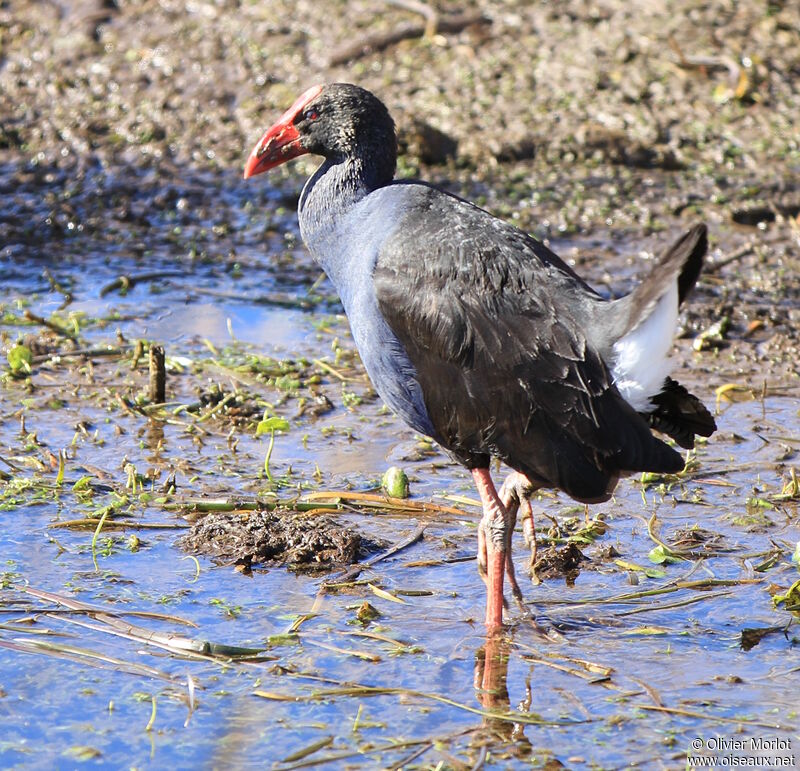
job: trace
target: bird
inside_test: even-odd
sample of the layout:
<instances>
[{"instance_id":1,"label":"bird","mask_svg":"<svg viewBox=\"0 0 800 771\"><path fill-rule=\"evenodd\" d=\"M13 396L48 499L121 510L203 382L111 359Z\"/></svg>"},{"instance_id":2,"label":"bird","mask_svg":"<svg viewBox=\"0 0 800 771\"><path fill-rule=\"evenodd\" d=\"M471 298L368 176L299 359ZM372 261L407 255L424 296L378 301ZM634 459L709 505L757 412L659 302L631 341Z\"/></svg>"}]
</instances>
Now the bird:
<instances>
[{"instance_id":1,"label":"bird","mask_svg":"<svg viewBox=\"0 0 800 771\"><path fill-rule=\"evenodd\" d=\"M262 136L245 162L245 180L307 153L323 157L322 163L304 185L298 204L299 228L306 247L334 285L349 321L354 342L373 386L387 406L417 432L428 436L470 471L481 500L482 514L478 529L478 567L487 589L485 624L490 631L503 627L505 574L516 598L520 594L511 557L511 537L520 505L525 512L528 538L533 530L529 499L534 490L552 487L585 504L608 501L621 476L640 471L678 473L685 467L683 455L652 432L662 432L682 448L693 448L696 435L710 437L717 425L701 401L670 377L671 353L680 306L699 276L708 243L705 224L694 225L669 246L637 287L619 299L604 298L542 242L472 203L424 181L395 179L397 148L395 124L385 104L371 92L351 83L330 83L309 87ZM512 470L498 492L489 470L494 457Z\"/></svg>"}]
</instances>

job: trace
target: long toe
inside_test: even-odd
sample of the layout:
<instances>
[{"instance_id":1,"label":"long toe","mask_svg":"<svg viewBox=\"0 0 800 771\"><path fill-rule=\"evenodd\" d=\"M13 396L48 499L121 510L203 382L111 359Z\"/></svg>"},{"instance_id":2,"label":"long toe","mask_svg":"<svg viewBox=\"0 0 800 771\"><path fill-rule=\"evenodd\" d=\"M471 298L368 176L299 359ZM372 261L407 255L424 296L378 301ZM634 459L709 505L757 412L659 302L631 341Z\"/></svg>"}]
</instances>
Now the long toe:
<instances>
[{"instance_id":1,"label":"long toe","mask_svg":"<svg viewBox=\"0 0 800 771\"><path fill-rule=\"evenodd\" d=\"M531 503L528 499L524 499L520 507L520 514L522 521L523 536L530 551L530 557L528 565L528 572L531 579L534 584L539 584L540 582L535 572L535 568L538 546L535 525Z\"/></svg>"},{"instance_id":2,"label":"long toe","mask_svg":"<svg viewBox=\"0 0 800 771\"><path fill-rule=\"evenodd\" d=\"M513 509L515 513L520 501L518 493L518 472L512 471L508 475L504 481L499 492L499 496L504 506L508 512Z\"/></svg>"},{"instance_id":3,"label":"long toe","mask_svg":"<svg viewBox=\"0 0 800 771\"><path fill-rule=\"evenodd\" d=\"M487 555L486 538L482 527L479 525L478 530L477 566L479 575L484 583L488 586L487 563Z\"/></svg>"},{"instance_id":4,"label":"long toe","mask_svg":"<svg viewBox=\"0 0 800 771\"><path fill-rule=\"evenodd\" d=\"M528 613L524 605L524 597L517 581L513 562L512 541L513 535L516 525L518 505L514 503L505 507L505 539L506 561L506 574L513 597L523 612Z\"/></svg>"}]
</instances>

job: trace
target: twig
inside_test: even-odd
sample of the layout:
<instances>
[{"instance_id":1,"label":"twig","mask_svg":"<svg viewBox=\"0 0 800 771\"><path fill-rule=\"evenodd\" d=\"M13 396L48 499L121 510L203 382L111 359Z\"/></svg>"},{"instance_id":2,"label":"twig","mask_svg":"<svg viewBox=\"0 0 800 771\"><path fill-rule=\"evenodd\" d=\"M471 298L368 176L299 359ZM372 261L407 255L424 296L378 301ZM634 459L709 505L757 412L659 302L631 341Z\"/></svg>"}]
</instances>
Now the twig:
<instances>
[{"instance_id":1,"label":"twig","mask_svg":"<svg viewBox=\"0 0 800 771\"><path fill-rule=\"evenodd\" d=\"M37 363L56 358L77 357L112 356L117 355L121 355L132 347L131 345L123 345L121 346L97 348L80 349L72 351L58 351L44 354L40 354L33 356L33 362Z\"/></svg>"},{"instance_id":2,"label":"twig","mask_svg":"<svg viewBox=\"0 0 800 771\"><path fill-rule=\"evenodd\" d=\"M631 680L644 689L656 705L663 708L663 702L658 693L654 688L642 680L636 677L628 676L630 680Z\"/></svg>"},{"instance_id":3,"label":"twig","mask_svg":"<svg viewBox=\"0 0 800 771\"><path fill-rule=\"evenodd\" d=\"M116 290L120 290L125 293L138 284L144 282L162 278L183 277L185 273L174 271L156 271L133 276L122 275L112 281L100 289L100 296L102 297Z\"/></svg>"},{"instance_id":4,"label":"twig","mask_svg":"<svg viewBox=\"0 0 800 771\"><path fill-rule=\"evenodd\" d=\"M26 319L49 329L59 335L67 338L73 341L77 341L78 338L76 334L65 328L55 323L36 314L29 310L25 310L24 315Z\"/></svg>"},{"instance_id":5,"label":"twig","mask_svg":"<svg viewBox=\"0 0 800 771\"><path fill-rule=\"evenodd\" d=\"M403 758L399 761L390 767L390 771L399 771L407 766L412 762L426 753L435 746L433 743L429 743L422 746Z\"/></svg>"},{"instance_id":6,"label":"twig","mask_svg":"<svg viewBox=\"0 0 800 771\"><path fill-rule=\"evenodd\" d=\"M425 38L431 38L437 32L440 15L436 9L424 3L417 0L385 0L386 3L418 14L424 17L426 21L426 25L424 35Z\"/></svg>"},{"instance_id":7,"label":"twig","mask_svg":"<svg viewBox=\"0 0 800 771\"><path fill-rule=\"evenodd\" d=\"M355 378L349 378L341 373L330 365L320 359L315 359L311 362L343 382L350 382Z\"/></svg>"},{"instance_id":8,"label":"twig","mask_svg":"<svg viewBox=\"0 0 800 771\"><path fill-rule=\"evenodd\" d=\"M585 672L577 668L568 666L557 662L525 653L521 655L522 659L533 663L543 665L574 676L591 683L602 683L610 681L610 675L598 675Z\"/></svg>"},{"instance_id":9,"label":"twig","mask_svg":"<svg viewBox=\"0 0 800 771\"><path fill-rule=\"evenodd\" d=\"M301 760L316 752L329 746L334 742L334 736L326 736L276 762L285 764Z\"/></svg>"},{"instance_id":10,"label":"twig","mask_svg":"<svg viewBox=\"0 0 800 771\"><path fill-rule=\"evenodd\" d=\"M275 293L253 296L243 296L243 294L209 289L201 287L192 287L192 293L224 299L245 300L250 304L271 306L289 309L308 310L314 309L319 305L319 301L301 297L296 297L286 294Z\"/></svg>"},{"instance_id":11,"label":"twig","mask_svg":"<svg viewBox=\"0 0 800 771\"><path fill-rule=\"evenodd\" d=\"M61 286L61 285L48 269L44 269L42 275L49 283L52 291L57 292L63 295L64 300L59 309L62 309L72 302L73 298L72 293L67 289Z\"/></svg>"},{"instance_id":12,"label":"twig","mask_svg":"<svg viewBox=\"0 0 800 771\"><path fill-rule=\"evenodd\" d=\"M680 66L687 69L701 69L706 75L708 69L724 69L728 71L734 81L739 73L740 67L732 58L724 56L686 56L677 41L673 35L669 35L667 41L669 45L678 57Z\"/></svg>"},{"instance_id":13,"label":"twig","mask_svg":"<svg viewBox=\"0 0 800 771\"><path fill-rule=\"evenodd\" d=\"M374 663L380 662L382 658L378 655L358 650L341 648L324 642L303 637L303 644L307 644L321 648L328 651L354 657Z\"/></svg>"},{"instance_id":14,"label":"twig","mask_svg":"<svg viewBox=\"0 0 800 771\"><path fill-rule=\"evenodd\" d=\"M107 613L88 614L100 623L92 623L79 619L63 616L58 620L84 628L156 647L182 657L206 661L240 659L264 658L264 648L243 648L217 644L204 640L197 640L179 635L158 633L139 626L130 624ZM47 611L45 617L56 617ZM266 657L271 661L273 657Z\"/></svg>"},{"instance_id":15,"label":"twig","mask_svg":"<svg viewBox=\"0 0 800 771\"><path fill-rule=\"evenodd\" d=\"M429 739L411 740L407 741L375 746L367 749L360 748L356 750L341 752L309 760L305 760L289 765L278 766L283 771L289 771L293 769L307 768L316 765L322 765L340 761L355 757L362 759L366 755L381 755L385 753L416 746L422 745L429 746Z\"/></svg>"},{"instance_id":16,"label":"twig","mask_svg":"<svg viewBox=\"0 0 800 771\"><path fill-rule=\"evenodd\" d=\"M8 466L8 467L17 472L22 472L23 470L22 468L16 465L10 461L0 456L0 461Z\"/></svg>"},{"instance_id":17,"label":"twig","mask_svg":"<svg viewBox=\"0 0 800 771\"><path fill-rule=\"evenodd\" d=\"M424 36L428 27L428 22L422 24L417 22L399 25L394 29L387 32L369 33L352 43L347 44L335 50L328 59L329 66L335 66L359 59L372 53L379 52L403 40L419 38ZM441 33L456 33L472 25L479 24L490 24L491 22L482 12L439 17L436 26L436 32Z\"/></svg>"},{"instance_id":18,"label":"twig","mask_svg":"<svg viewBox=\"0 0 800 771\"><path fill-rule=\"evenodd\" d=\"M709 599L715 599L726 596L730 596L731 592L727 591L712 593L708 593L699 597L691 598L676 602L653 605L649 605L645 607L636 608L614 614L618 617L628 616L641 613L658 611L681 607L705 601Z\"/></svg>"},{"instance_id":19,"label":"twig","mask_svg":"<svg viewBox=\"0 0 800 771\"><path fill-rule=\"evenodd\" d=\"M659 588L617 595L610 597L606 596L590 597L575 600L555 599L548 600L542 599L538 600L538 604L551 605L582 606L596 604L606 605L607 604L626 603L645 598L675 592L681 589L690 589L703 590L718 586L734 586L763 583L764 578L724 579L710 579L688 580L679 580L673 585L666 585Z\"/></svg>"},{"instance_id":20,"label":"twig","mask_svg":"<svg viewBox=\"0 0 800 771\"><path fill-rule=\"evenodd\" d=\"M363 569L370 567L383 560L395 554L420 540L424 536L425 526L421 526L409 536L396 543L388 549L381 553L372 557L364 562L352 566L347 570L337 576L332 577L323 582L321 588L324 589L339 583L346 583L353 580L358 577Z\"/></svg>"},{"instance_id":21,"label":"twig","mask_svg":"<svg viewBox=\"0 0 800 771\"><path fill-rule=\"evenodd\" d=\"M272 511L279 509L295 512L311 512L315 513L319 510L342 511L357 511L361 509L380 511L387 511L417 516L426 514L447 515L464 517L464 512L454 508L430 502L390 498L377 494L331 491L320 491L306 494L299 498L293 498L266 500L255 498L189 498L179 501L172 501L162 505L163 509L169 511L187 511L201 513L243 511Z\"/></svg>"},{"instance_id":22,"label":"twig","mask_svg":"<svg viewBox=\"0 0 800 771\"><path fill-rule=\"evenodd\" d=\"M744 244L723 258L707 264L704 267L704 274L713 274L723 267L744 257L752 253L755 248L755 243L751 241Z\"/></svg>"}]
</instances>

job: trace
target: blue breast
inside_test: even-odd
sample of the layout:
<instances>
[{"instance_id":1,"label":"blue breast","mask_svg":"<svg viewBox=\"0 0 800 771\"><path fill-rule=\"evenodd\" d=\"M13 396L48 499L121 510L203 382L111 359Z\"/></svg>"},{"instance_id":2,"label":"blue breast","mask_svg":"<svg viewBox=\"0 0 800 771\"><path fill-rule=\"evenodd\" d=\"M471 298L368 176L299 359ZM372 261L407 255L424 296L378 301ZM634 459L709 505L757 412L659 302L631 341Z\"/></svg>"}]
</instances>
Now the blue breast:
<instances>
[{"instance_id":1,"label":"blue breast","mask_svg":"<svg viewBox=\"0 0 800 771\"><path fill-rule=\"evenodd\" d=\"M372 276L381 245L398 227L407 206L402 188L389 186L372 192L325 221L318 222L306 216L305 197L301 198L299 213L302 235L307 246L333 283L340 297L349 321L355 343L362 361L375 389L387 406L416 431L437 438L427 411L415 369L401 343L380 312L375 295Z\"/></svg>"}]
</instances>

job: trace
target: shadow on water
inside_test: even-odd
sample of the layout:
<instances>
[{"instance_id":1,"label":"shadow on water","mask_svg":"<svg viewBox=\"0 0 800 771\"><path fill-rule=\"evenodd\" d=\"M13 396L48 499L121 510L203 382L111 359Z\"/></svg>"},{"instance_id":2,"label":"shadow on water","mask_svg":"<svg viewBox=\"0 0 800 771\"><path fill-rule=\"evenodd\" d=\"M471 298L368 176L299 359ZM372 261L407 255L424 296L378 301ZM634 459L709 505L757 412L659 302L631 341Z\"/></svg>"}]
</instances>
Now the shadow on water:
<instances>
[{"instance_id":1,"label":"shadow on water","mask_svg":"<svg viewBox=\"0 0 800 771\"><path fill-rule=\"evenodd\" d=\"M539 533L543 545L575 542L587 557L572 586L558 577L524 588L531 610L554 635L543 640L516 610L506 634L486 639L481 624L484 593L471 558L478 514L467 475L383 410L369 388L329 289L298 244L292 201L270 187L176 170L167 184L159 171L111 172L97 165L63 171L8 163L0 167L4 195L11 201L0 216L0 331L6 351L20 339L31 352L30 370L3 379L0 413L0 586L0 704L2 765L32 768L68 767L82 760L105 766L277 767L452 768L527 766L683 767L692 739L719 736L797 739L795 614L798 594L773 601L796 581L797 496L786 473L797 450L797 403L779 383L762 395L742 377L739 401L720 400L720 434L699 448L681 477L623 481L614 500L593 510L603 528L584 528L582 512L560 497L544 496L537 504ZM370 492L389 463L406 468L416 502L435 501L437 510L371 508L350 500L334 517L391 546L424 524L425 538L327 589L321 575L254 564L252 573L187 553L176 542L198 513L171 505L190 498L290 501L310 491ZM136 340L164 342L168 359L168 406L148 404L146 356L137 359ZM696 389L712 401L715 361L681 346L682 379L696 367L709 375ZM268 437L255 434L264 412L289 420L289 430L276 436L269 477L264 468Z\"/></svg>"}]
</instances>

